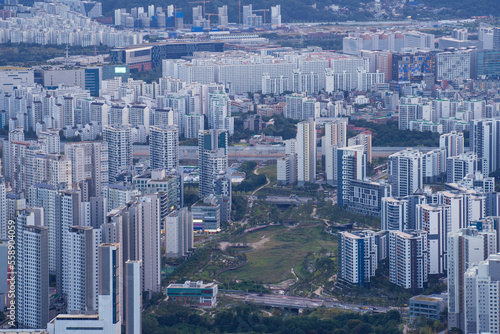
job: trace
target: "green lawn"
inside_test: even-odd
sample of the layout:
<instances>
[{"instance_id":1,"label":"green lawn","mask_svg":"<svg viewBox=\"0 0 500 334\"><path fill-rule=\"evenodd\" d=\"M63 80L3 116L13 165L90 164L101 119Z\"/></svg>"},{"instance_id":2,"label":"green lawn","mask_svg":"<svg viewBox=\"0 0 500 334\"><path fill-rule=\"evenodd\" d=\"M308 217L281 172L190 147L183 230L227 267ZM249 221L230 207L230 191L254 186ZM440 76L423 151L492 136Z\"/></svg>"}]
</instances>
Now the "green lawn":
<instances>
[{"instance_id":1,"label":"green lawn","mask_svg":"<svg viewBox=\"0 0 500 334\"><path fill-rule=\"evenodd\" d=\"M270 239L266 242L261 244L259 248L255 251L246 253L249 264L239 269L222 274L222 280L227 279L237 279L247 281L253 281L267 283L278 283L287 279L294 278L290 268L299 266L309 253L319 253L323 251L332 252L336 250L337 242L336 237L323 232L324 224L308 223L304 223L294 228L287 228L282 226L269 228L247 235L240 240L243 242L259 242L263 236Z\"/></svg>"},{"instance_id":2,"label":"green lawn","mask_svg":"<svg viewBox=\"0 0 500 334\"><path fill-rule=\"evenodd\" d=\"M266 175L267 177L270 181L270 185L272 185L276 183L277 181L277 166L276 164L272 164L265 167L259 168L258 173Z\"/></svg>"}]
</instances>

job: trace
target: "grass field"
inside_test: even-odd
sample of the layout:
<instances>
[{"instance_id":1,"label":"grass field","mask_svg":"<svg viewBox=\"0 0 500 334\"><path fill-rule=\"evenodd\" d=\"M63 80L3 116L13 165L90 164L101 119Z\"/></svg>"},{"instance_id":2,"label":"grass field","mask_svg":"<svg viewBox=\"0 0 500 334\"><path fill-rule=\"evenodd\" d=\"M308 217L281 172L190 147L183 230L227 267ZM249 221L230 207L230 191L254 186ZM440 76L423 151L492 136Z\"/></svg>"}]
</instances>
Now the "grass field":
<instances>
[{"instance_id":1,"label":"grass field","mask_svg":"<svg viewBox=\"0 0 500 334\"><path fill-rule=\"evenodd\" d=\"M270 181L270 186L276 183L277 181L277 166L276 164L272 164L261 168L259 168L258 173L266 175L267 177Z\"/></svg>"},{"instance_id":2,"label":"grass field","mask_svg":"<svg viewBox=\"0 0 500 334\"><path fill-rule=\"evenodd\" d=\"M257 249L254 251L246 253L249 264L236 270L227 272L222 275L221 279L237 279L247 281L253 281L265 283L278 283L286 279L295 278L291 272L291 267L295 268L300 265L307 255L311 253L336 252L337 242L336 237L323 232L324 224L308 223L304 223L294 228L289 228L282 226L272 227L259 231L250 234L241 238L240 242L245 242L252 243Z\"/></svg>"}]
</instances>

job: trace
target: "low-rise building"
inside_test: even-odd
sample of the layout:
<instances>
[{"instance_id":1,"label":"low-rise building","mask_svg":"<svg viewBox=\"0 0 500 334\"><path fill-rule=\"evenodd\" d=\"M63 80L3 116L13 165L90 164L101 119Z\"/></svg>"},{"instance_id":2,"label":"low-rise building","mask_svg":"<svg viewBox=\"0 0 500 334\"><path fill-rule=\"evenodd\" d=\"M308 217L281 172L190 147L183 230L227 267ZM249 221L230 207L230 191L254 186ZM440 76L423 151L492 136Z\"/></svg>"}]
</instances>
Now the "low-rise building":
<instances>
[{"instance_id":1,"label":"low-rise building","mask_svg":"<svg viewBox=\"0 0 500 334\"><path fill-rule=\"evenodd\" d=\"M214 307L217 303L218 285L214 283L205 284L201 281L193 282L187 281L182 284L170 284L167 288L167 297L175 303L181 305L186 305L202 307Z\"/></svg>"},{"instance_id":2,"label":"low-rise building","mask_svg":"<svg viewBox=\"0 0 500 334\"><path fill-rule=\"evenodd\" d=\"M441 320L441 314L445 309L447 305L447 297L446 293L441 295L420 295L410 298L409 307L409 314L411 320L415 319L421 316L423 316L429 319Z\"/></svg>"}]
</instances>

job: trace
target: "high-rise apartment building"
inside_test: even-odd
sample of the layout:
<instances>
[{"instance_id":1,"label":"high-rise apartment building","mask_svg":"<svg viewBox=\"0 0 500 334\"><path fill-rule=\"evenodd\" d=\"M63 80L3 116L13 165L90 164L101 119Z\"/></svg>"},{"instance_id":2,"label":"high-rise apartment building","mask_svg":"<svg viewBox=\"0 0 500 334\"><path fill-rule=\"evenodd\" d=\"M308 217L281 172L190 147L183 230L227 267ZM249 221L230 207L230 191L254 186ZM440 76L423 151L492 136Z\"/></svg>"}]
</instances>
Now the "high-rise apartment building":
<instances>
[{"instance_id":1,"label":"high-rise apartment building","mask_svg":"<svg viewBox=\"0 0 500 334\"><path fill-rule=\"evenodd\" d=\"M123 311L123 268L120 249L120 244L110 244L106 243L99 246L99 298L99 318L105 320L106 326L104 333L115 333L117 334L121 332L121 323Z\"/></svg>"},{"instance_id":2,"label":"high-rise apartment building","mask_svg":"<svg viewBox=\"0 0 500 334\"><path fill-rule=\"evenodd\" d=\"M465 274L465 286L463 299L465 300L465 333L500 333L500 313L498 303L500 296L500 254L491 254L486 261L481 261L479 264L468 269Z\"/></svg>"},{"instance_id":3,"label":"high-rise apartment building","mask_svg":"<svg viewBox=\"0 0 500 334\"><path fill-rule=\"evenodd\" d=\"M496 231L484 229L481 233L475 227L461 229L448 234L448 266L447 270L448 282L448 328L456 327L465 330L465 274L468 269L484 260L491 254L496 253Z\"/></svg>"},{"instance_id":4,"label":"high-rise apartment building","mask_svg":"<svg viewBox=\"0 0 500 334\"><path fill-rule=\"evenodd\" d=\"M152 126L150 130L150 149L151 169L163 169L170 171L177 168L179 164L179 157L178 153L179 149L179 135L177 126Z\"/></svg>"},{"instance_id":5,"label":"high-rise apartment building","mask_svg":"<svg viewBox=\"0 0 500 334\"><path fill-rule=\"evenodd\" d=\"M366 170L367 166L366 155L364 151L364 146L360 145L355 146L351 146L339 148L337 150L338 157L337 158L338 168L337 166L338 174L337 178L338 200L338 204L341 208L347 205L352 201L353 193L353 189L351 185L351 181L356 180L362 180L366 178Z\"/></svg>"},{"instance_id":6,"label":"high-rise apartment building","mask_svg":"<svg viewBox=\"0 0 500 334\"><path fill-rule=\"evenodd\" d=\"M66 247L65 255L67 258L63 270L63 287L66 291L67 313L73 314L78 313L83 314L97 312L98 306L98 279L97 274L99 266L98 261L98 246L102 243L101 230L93 228L89 226L72 226L65 235L64 243L72 246Z\"/></svg>"},{"instance_id":7,"label":"high-rise apartment building","mask_svg":"<svg viewBox=\"0 0 500 334\"><path fill-rule=\"evenodd\" d=\"M398 231L404 231L408 229L407 222L407 209L408 201L403 199L398 199L391 197L387 197L382 199L381 224L381 229L391 231L397 230Z\"/></svg>"},{"instance_id":8,"label":"high-rise apartment building","mask_svg":"<svg viewBox=\"0 0 500 334\"><path fill-rule=\"evenodd\" d=\"M429 259L428 274L441 274L446 270L447 256L447 234L448 230L451 225L451 214L450 206L444 205L439 205L419 204L416 206L417 222L417 229L427 231Z\"/></svg>"},{"instance_id":9,"label":"high-rise apartment building","mask_svg":"<svg viewBox=\"0 0 500 334\"><path fill-rule=\"evenodd\" d=\"M500 120L496 119L482 119L478 120L472 120L470 124L470 149L477 155L478 159L485 159L487 170L483 170L483 175L489 175L489 173L495 172L500 166L500 154L498 151L498 147L500 147Z\"/></svg>"},{"instance_id":10,"label":"high-rise apartment building","mask_svg":"<svg viewBox=\"0 0 500 334\"><path fill-rule=\"evenodd\" d=\"M214 193L215 181L219 171L225 171L228 166L228 132L224 130L218 130L213 129L209 130L200 131L198 135L198 151L199 173L200 177L199 182L199 193L200 199Z\"/></svg>"},{"instance_id":11,"label":"high-rise apartment building","mask_svg":"<svg viewBox=\"0 0 500 334\"><path fill-rule=\"evenodd\" d=\"M185 257L193 246L193 213L187 209L189 208L183 208L172 212L165 218L165 253L168 259L169 258Z\"/></svg>"},{"instance_id":12,"label":"high-rise apartment building","mask_svg":"<svg viewBox=\"0 0 500 334\"><path fill-rule=\"evenodd\" d=\"M132 166L132 143L131 128L123 126L121 127L114 127L108 126L103 128L103 137L108 146L108 164L109 182L114 183L117 177L121 172L129 170Z\"/></svg>"},{"instance_id":13,"label":"high-rise apartment building","mask_svg":"<svg viewBox=\"0 0 500 334\"><path fill-rule=\"evenodd\" d=\"M306 183L316 183L316 166L317 162L316 141L316 123L312 118L307 121L304 121L297 124L296 149L297 147L297 173L298 185L302 186Z\"/></svg>"},{"instance_id":14,"label":"high-rise apartment building","mask_svg":"<svg viewBox=\"0 0 500 334\"><path fill-rule=\"evenodd\" d=\"M16 257L15 271L16 273L16 288L15 292L16 318L20 328L25 328L34 329L45 328L49 318L49 279L48 256L48 233L47 228L43 226L43 208L33 208L20 211L17 216L16 233L16 245L15 243Z\"/></svg>"},{"instance_id":15,"label":"high-rise apartment building","mask_svg":"<svg viewBox=\"0 0 500 334\"><path fill-rule=\"evenodd\" d=\"M131 334L142 333L142 300L141 269L142 265L141 261L129 261L131 260L125 262L125 266L123 282L125 291L124 294L124 318L126 325L126 334Z\"/></svg>"},{"instance_id":16,"label":"high-rise apartment building","mask_svg":"<svg viewBox=\"0 0 500 334\"><path fill-rule=\"evenodd\" d=\"M36 184L29 189L29 197L28 202L31 207L44 207L44 219L45 225L48 229L48 252L49 270L52 274L57 272L57 263L60 264L61 258L61 239L62 235L61 224L61 199L58 187L52 185L42 184Z\"/></svg>"},{"instance_id":17,"label":"high-rise apartment building","mask_svg":"<svg viewBox=\"0 0 500 334\"><path fill-rule=\"evenodd\" d=\"M408 149L396 153L389 156L388 165L388 181L391 183L393 196L400 197L411 195L418 189L422 188L423 184L423 177L422 154L420 151L412 149Z\"/></svg>"},{"instance_id":18,"label":"high-rise apartment building","mask_svg":"<svg viewBox=\"0 0 500 334\"><path fill-rule=\"evenodd\" d=\"M389 265L389 278L391 283L410 290L414 293L424 288L428 280L428 260L429 262L427 231L410 231L405 232L399 231L389 231L389 247L388 251Z\"/></svg>"},{"instance_id":19,"label":"high-rise apartment building","mask_svg":"<svg viewBox=\"0 0 500 334\"><path fill-rule=\"evenodd\" d=\"M362 232L339 232L339 239L338 253L339 265L339 271L338 276L340 280L353 285L364 286L370 282L370 278L375 275L378 264L378 247L376 243L375 231L364 231Z\"/></svg>"},{"instance_id":20,"label":"high-rise apartment building","mask_svg":"<svg viewBox=\"0 0 500 334\"><path fill-rule=\"evenodd\" d=\"M108 156L109 158L108 145L106 142L77 142L75 143L66 143L64 149L67 159L71 161L72 178L72 182L77 183L88 180L90 183L89 196L92 197L102 196L103 188L107 186L109 181L108 166Z\"/></svg>"},{"instance_id":21,"label":"high-rise apartment building","mask_svg":"<svg viewBox=\"0 0 500 334\"><path fill-rule=\"evenodd\" d=\"M464 136L462 132L452 131L450 133L444 134L440 136L440 148L444 148L446 151L446 157L452 157L457 156L465 152L464 145Z\"/></svg>"},{"instance_id":22,"label":"high-rise apartment building","mask_svg":"<svg viewBox=\"0 0 500 334\"><path fill-rule=\"evenodd\" d=\"M331 184L335 184L338 175L337 166L338 168L337 159L337 148L344 147L346 146L347 142L346 136L348 119L344 118L340 118L325 123L325 134L322 139L322 148L324 165L327 182Z\"/></svg>"}]
</instances>

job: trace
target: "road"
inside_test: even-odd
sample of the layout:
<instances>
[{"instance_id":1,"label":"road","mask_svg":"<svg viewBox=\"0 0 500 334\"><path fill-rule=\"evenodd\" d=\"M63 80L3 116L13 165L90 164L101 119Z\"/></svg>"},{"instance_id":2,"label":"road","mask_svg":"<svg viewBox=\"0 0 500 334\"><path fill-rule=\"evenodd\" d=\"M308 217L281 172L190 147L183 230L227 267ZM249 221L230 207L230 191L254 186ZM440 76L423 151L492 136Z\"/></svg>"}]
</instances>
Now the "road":
<instances>
[{"instance_id":1,"label":"road","mask_svg":"<svg viewBox=\"0 0 500 334\"><path fill-rule=\"evenodd\" d=\"M253 160L260 161L275 160L284 156L285 156L285 146L274 146L260 145L258 146L230 146L228 150L229 152L229 159L240 161L244 161ZM372 147L372 157L385 157L396 152L406 149L406 147ZM191 159L196 160L198 153L198 146L179 146L179 159ZM134 158L149 158L149 145L133 145L133 154ZM423 147L418 149L425 152L438 148L436 147ZM319 146L317 150L318 157L321 157L322 150Z\"/></svg>"},{"instance_id":2,"label":"road","mask_svg":"<svg viewBox=\"0 0 500 334\"><path fill-rule=\"evenodd\" d=\"M238 293L219 290L219 292L231 298L243 301L248 302L275 307L285 307L298 309L313 308L321 306L359 312L368 312L375 311L384 313L394 308L382 307L376 307L368 305L354 304L346 304L327 298L320 297L316 298L311 298L288 296L267 294L245 293Z\"/></svg>"}]
</instances>

